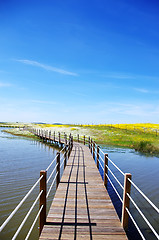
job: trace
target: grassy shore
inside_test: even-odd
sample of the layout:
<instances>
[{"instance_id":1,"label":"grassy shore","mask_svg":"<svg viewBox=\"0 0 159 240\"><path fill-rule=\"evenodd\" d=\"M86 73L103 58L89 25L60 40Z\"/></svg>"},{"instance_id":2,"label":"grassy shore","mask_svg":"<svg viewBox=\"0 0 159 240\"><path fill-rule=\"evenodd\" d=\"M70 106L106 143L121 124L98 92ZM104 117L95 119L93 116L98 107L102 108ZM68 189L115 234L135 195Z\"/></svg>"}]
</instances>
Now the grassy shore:
<instances>
[{"instance_id":1,"label":"grassy shore","mask_svg":"<svg viewBox=\"0 0 159 240\"><path fill-rule=\"evenodd\" d=\"M8 128L10 129L6 128L6 129L2 131L12 134L16 136L20 136L36 139L38 139L34 134L28 131L26 131L20 128Z\"/></svg>"},{"instance_id":2,"label":"grassy shore","mask_svg":"<svg viewBox=\"0 0 159 240\"><path fill-rule=\"evenodd\" d=\"M125 125L127 126L126 130L120 127L107 125L62 125L40 124L33 124L32 127L41 128L48 130L69 134L70 132L73 136L77 136L78 133L81 136L89 136L99 144L104 144L112 146L116 146L132 148L138 151L153 154L159 154L159 135L156 136L155 132L149 130L150 131L143 131L135 126L135 124L129 128L129 124ZM21 135L29 137L32 137L35 136L28 132L24 132L20 130L10 129L6 131L16 135ZM153 126L149 124L151 126L151 130ZM141 125L144 126L144 124Z\"/></svg>"}]
</instances>

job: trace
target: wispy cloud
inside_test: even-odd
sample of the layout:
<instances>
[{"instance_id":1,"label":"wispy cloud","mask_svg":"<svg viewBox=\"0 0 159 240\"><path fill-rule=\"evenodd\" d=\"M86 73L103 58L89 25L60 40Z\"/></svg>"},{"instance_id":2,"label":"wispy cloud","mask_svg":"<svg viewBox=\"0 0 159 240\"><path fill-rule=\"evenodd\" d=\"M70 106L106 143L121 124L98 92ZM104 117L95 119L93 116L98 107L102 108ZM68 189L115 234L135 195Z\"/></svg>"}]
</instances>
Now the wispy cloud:
<instances>
[{"instance_id":1,"label":"wispy cloud","mask_svg":"<svg viewBox=\"0 0 159 240\"><path fill-rule=\"evenodd\" d=\"M124 73L106 73L108 74L104 74L103 77L115 79L133 79L136 77L130 74Z\"/></svg>"},{"instance_id":2,"label":"wispy cloud","mask_svg":"<svg viewBox=\"0 0 159 240\"><path fill-rule=\"evenodd\" d=\"M135 91L143 93L149 93L149 90L141 88L134 88Z\"/></svg>"},{"instance_id":3,"label":"wispy cloud","mask_svg":"<svg viewBox=\"0 0 159 240\"><path fill-rule=\"evenodd\" d=\"M134 88L134 90L138 92L148 94L146 93L153 94L159 94L159 91L153 90L148 89L150 90L142 88Z\"/></svg>"},{"instance_id":4,"label":"wispy cloud","mask_svg":"<svg viewBox=\"0 0 159 240\"><path fill-rule=\"evenodd\" d=\"M56 103L57 102L50 101L36 100L31 100L29 101L33 103L46 104L55 105Z\"/></svg>"},{"instance_id":5,"label":"wispy cloud","mask_svg":"<svg viewBox=\"0 0 159 240\"><path fill-rule=\"evenodd\" d=\"M22 60L15 60L24 64L25 64L34 66L39 67L48 71L51 71L65 75L78 76L78 74L73 72L67 71L63 69L54 67L49 65L43 64L39 62L25 59L20 59Z\"/></svg>"},{"instance_id":6,"label":"wispy cloud","mask_svg":"<svg viewBox=\"0 0 159 240\"><path fill-rule=\"evenodd\" d=\"M13 86L9 83L6 83L0 82L0 87L10 87Z\"/></svg>"},{"instance_id":7,"label":"wispy cloud","mask_svg":"<svg viewBox=\"0 0 159 240\"><path fill-rule=\"evenodd\" d=\"M159 77L158 76L142 75L135 74L131 73L121 72L122 73L118 72L109 72L105 73L101 76L105 78L118 79L124 79L122 80L129 79L134 79L139 80L137 79L141 80L139 79L153 80L158 81L159 79Z\"/></svg>"}]
</instances>

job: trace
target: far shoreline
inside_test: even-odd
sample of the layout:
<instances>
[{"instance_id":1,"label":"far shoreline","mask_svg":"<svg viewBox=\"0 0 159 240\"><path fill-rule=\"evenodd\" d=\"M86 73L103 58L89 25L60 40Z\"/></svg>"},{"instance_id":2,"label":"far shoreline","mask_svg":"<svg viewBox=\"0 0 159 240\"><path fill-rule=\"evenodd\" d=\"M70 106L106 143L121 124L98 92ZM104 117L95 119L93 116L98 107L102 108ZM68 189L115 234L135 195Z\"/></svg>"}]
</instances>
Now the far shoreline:
<instances>
[{"instance_id":1,"label":"far shoreline","mask_svg":"<svg viewBox=\"0 0 159 240\"><path fill-rule=\"evenodd\" d=\"M34 128L35 128L54 131L68 134L71 133L72 135L77 137L77 133L78 134L83 137L84 135L87 137L89 136L98 144L106 145L112 147L117 147L134 149L139 152L150 155L159 155L159 136L154 136L156 135L152 132L145 132L130 130L128 128L126 129L115 128L115 127L104 125L65 125L59 124L61 125L47 124L29 124L29 127ZM35 139L36 140L40 139L37 137L32 133L28 131L23 129L22 124L21 124L15 128L11 128L3 130L5 132L18 136L22 136ZM9 127L12 127L11 123ZM6 126L2 126L0 127L4 127Z\"/></svg>"}]
</instances>

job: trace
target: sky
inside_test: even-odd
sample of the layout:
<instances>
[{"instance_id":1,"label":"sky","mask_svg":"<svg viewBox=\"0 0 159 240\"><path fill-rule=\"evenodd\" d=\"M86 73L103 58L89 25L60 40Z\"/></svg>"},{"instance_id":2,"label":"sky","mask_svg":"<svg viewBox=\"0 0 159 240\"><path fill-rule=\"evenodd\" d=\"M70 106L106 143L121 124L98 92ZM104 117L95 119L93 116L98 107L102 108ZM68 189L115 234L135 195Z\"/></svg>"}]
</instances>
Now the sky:
<instances>
[{"instance_id":1,"label":"sky","mask_svg":"<svg viewBox=\"0 0 159 240\"><path fill-rule=\"evenodd\" d=\"M143 123L159 123L159 4L158 0L75 0L0 0L0 122L6 121L15 122L35 122L85 124Z\"/></svg>"}]
</instances>

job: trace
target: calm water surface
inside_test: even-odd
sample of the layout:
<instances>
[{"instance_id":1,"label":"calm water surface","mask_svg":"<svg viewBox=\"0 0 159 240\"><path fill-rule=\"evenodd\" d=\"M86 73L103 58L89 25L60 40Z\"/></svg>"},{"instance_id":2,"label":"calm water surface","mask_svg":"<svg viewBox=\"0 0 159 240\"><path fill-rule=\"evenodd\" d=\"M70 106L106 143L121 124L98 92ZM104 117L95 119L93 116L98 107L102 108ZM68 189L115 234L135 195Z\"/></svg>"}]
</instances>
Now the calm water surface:
<instances>
[{"instance_id":1,"label":"calm water surface","mask_svg":"<svg viewBox=\"0 0 159 240\"><path fill-rule=\"evenodd\" d=\"M125 173L132 173L132 180L145 194L159 209L159 157L147 156L139 153L134 150L130 149L116 148L105 146L103 144L102 148L104 152L108 153L110 159ZM134 188L135 187L131 187L131 195L137 204L158 233L159 235L159 214L154 211L152 207L148 204ZM131 203L130 208L131 212L142 231L146 239L150 240L157 239L152 233L148 227L142 219L132 204ZM112 189L109 183L108 188L109 193L113 199L113 202L117 209L119 216L121 216L121 205L120 201ZM129 231L128 229L129 238L133 240L140 239L137 235L133 228L133 223L132 225L130 221ZM124 180L122 175L113 167L111 163L109 163L109 167L111 168L122 184L123 184ZM122 192L119 186L110 174L109 175L117 189L122 197ZM103 177L103 172L101 168L100 169L101 174Z\"/></svg>"},{"instance_id":2,"label":"calm water surface","mask_svg":"<svg viewBox=\"0 0 159 240\"><path fill-rule=\"evenodd\" d=\"M15 136L2 132L2 127L0 130L0 226L11 212L17 205L25 195L30 189L40 176L40 170L45 170L53 159L56 154L56 149L50 147L40 142L20 137ZM26 214L28 208L35 199L38 194L39 190L39 185L35 190L28 199L24 205L19 209L17 213L10 222L4 229L0 236L0 240L4 239L7 240L12 238L13 234ZM31 220L36 213L38 209L38 203L35 209L29 220L24 226L22 231L16 239L24 239L27 233L27 230L30 225ZM38 239L38 222L37 224L30 239ZM50 202L55 192L55 187L54 187L50 197Z\"/></svg>"},{"instance_id":3,"label":"calm water surface","mask_svg":"<svg viewBox=\"0 0 159 240\"><path fill-rule=\"evenodd\" d=\"M0 130L0 208L0 226L36 181L39 177L40 170L45 170L56 154L57 150L49 147L40 142L29 140L23 137L18 137L5 133L1 132L2 128ZM109 158L124 172L130 172L132 175L132 179L137 186L148 196L157 207L159 207L159 158L142 155L133 150L120 148L114 148L102 145L101 148L109 154ZM10 239L24 217L29 207L39 192L38 187L29 199L24 206L20 208L18 212L10 223L6 226L1 235L0 239ZM155 229L159 232L159 216L155 212L135 190L132 186L131 195L146 216L153 225ZM130 209L135 219L139 225L147 240L157 239L152 233L136 211L132 204L131 205ZM117 209L119 216L121 216L121 204L118 198L108 182L108 189L109 193L113 199L113 203ZM133 227L133 224L130 222L128 231L129 239L136 240L140 239ZM24 239L27 233L27 230L31 223L27 223L20 234L17 239ZM123 182L123 176L109 163L110 167L119 179L122 184ZM32 234L30 239L38 239L38 222ZM109 175L120 194L122 197L122 191L110 175ZM49 205L55 192L55 185L50 197ZM32 219L38 210L38 205L31 216L30 220ZM100 166L100 171L102 176L104 175Z\"/></svg>"}]
</instances>

